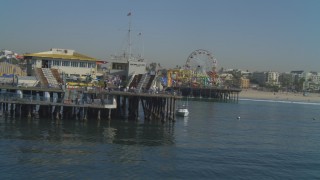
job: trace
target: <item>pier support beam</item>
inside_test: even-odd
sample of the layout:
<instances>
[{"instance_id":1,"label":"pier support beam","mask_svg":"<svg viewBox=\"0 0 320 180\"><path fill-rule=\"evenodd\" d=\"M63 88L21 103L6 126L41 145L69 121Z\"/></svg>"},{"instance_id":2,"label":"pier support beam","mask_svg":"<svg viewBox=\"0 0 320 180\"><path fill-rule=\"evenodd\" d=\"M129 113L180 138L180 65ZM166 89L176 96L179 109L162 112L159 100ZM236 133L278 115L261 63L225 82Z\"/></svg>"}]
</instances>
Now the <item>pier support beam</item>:
<instances>
[{"instance_id":1,"label":"pier support beam","mask_svg":"<svg viewBox=\"0 0 320 180\"><path fill-rule=\"evenodd\" d=\"M111 120L111 109L108 109L108 120Z\"/></svg>"},{"instance_id":2,"label":"pier support beam","mask_svg":"<svg viewBox=\"0 0 320 180\"><path fill-rule=\"evenodd\" d=\"M101 116L100 118L101 112L99 108L97 116L98 121L99 120L101 120Z\"/></svg>"}]
</instances>

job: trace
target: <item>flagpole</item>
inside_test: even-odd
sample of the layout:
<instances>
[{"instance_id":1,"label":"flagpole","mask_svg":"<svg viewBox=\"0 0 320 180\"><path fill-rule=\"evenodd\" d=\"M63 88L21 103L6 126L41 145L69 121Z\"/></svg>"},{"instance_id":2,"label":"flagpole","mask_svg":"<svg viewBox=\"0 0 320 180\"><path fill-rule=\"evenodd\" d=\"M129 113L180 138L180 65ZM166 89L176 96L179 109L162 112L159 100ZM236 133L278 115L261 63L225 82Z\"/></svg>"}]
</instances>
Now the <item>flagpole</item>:
<instances>
[{"instance_id":1,"label":"flagpole","mask_svg":"<svg viewBox=\"0 0 320 180\"><path fill-rule=\"evenodd\" d=\"M130 16L129 19L129 27L128 31L129 45L129 53L128 60L130 60L132 54L130 53L132 53L131 50L131 11L126 15L129 16Z\"/></svg>"},{"instance_id":2,"label":"flagpole","mask_svg":"<svg viewBox=\"0 0 320 180\"><path fill-rule=\"evenodd\" d=\"M144 55L144 42L141 31L138 35L139 39L139 43L140 42L142 47L141 52L139 55L141 56L139 57L143 59Z\"/></svg>"},{"instance_id":3,"label":"flagpole","mask_svg":"<svg viewBox=\"0 0 320 180\"><path fill-rule=\"evenodd\" d=\"M142 39L142 58L144 58L144 40L143 35L141 39Z\"/></svg>"}]
</instances>

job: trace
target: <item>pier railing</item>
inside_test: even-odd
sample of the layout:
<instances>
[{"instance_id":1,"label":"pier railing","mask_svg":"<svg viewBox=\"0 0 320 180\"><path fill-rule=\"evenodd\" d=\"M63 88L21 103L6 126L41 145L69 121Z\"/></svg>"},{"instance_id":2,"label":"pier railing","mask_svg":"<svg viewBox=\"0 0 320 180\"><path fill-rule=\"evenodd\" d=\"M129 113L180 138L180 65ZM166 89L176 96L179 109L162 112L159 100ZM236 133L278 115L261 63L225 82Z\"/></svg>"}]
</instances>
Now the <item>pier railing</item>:
<instances>
[{"instance_id":1,"label":"pier railing","mask_svg":"<svg viewBox=\"0 0 320 180\"><path fill-rule=\"evenodd\" d=\"M104 108L116 108L117 103L114 97L115 96L110 95L103 99L95 99L85 98L72 100L70 99L61 98L49 97L45 97L37 95L31 95L21 94L10 92L0 92L0 102L13 103L31 104L46 105L57 105L78 106L83 107Z\"/></svg>"}]
</instances>

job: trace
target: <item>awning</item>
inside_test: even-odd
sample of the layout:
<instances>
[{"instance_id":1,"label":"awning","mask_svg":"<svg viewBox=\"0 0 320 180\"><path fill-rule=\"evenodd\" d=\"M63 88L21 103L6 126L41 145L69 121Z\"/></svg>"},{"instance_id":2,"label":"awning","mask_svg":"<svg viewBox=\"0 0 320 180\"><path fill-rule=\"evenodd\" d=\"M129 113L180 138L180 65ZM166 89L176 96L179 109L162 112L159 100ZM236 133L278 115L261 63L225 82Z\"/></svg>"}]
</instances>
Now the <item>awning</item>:
<instances>
[{"instance_id":1,"label":"awning","mask_svg":"<svg viewBox=\"0 0 320 180\"><path fill-rule=\"evenodd\" d=\"M109 62L105 61L96 61L96 64L107 64Z\"/></svg>"}]
</instances>

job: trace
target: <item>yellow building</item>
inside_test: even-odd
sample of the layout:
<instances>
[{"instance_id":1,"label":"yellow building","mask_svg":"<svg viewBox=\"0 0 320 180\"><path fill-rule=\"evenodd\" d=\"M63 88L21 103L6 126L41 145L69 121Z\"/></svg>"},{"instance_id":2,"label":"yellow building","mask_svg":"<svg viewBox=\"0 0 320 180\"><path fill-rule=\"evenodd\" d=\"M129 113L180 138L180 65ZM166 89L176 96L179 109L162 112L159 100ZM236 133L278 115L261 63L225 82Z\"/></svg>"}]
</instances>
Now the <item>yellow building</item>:
<instances>
[{"instance_id":1,"label":"yellow building","mask_svg":"<svg viewBox=\"0 0 320 180\"><path fill-rule=\"evenodd\" d=\"M241 78L241 88L244 89L248 89L250 86L250 80L246 78Z\"/></svg>"},{"instance_id":2,"label":"yellow building","mask_svg":"<svg viewBox=\"0 0 320 180\"><path fill-rule=\"evenodd\" d=\"M19 66L5 62L1 62L0 65L0 76L3 76L5 74L14 74L20 76L26 76L26 72L23 71Z\"/></svg>"},{"instance_id":3,"label":"yellow building","mask_svg":"<svg viewBox=\"0 0 320 180\"><path fill-rule=\"evenodd\" d=\"M24 57L27 61L28 66L27 71L28 75L32 75L34 68L47 68L58 69L60 73L64 73L67 76L74 76L82 78L90 74L94 79L97 74L97 63L100 63L97 59L78 53L73 50L67 49L59 49L53 48L48 51L44 52L34 53L28 54L24 54Z\"/></svg>"}]
</instances>

